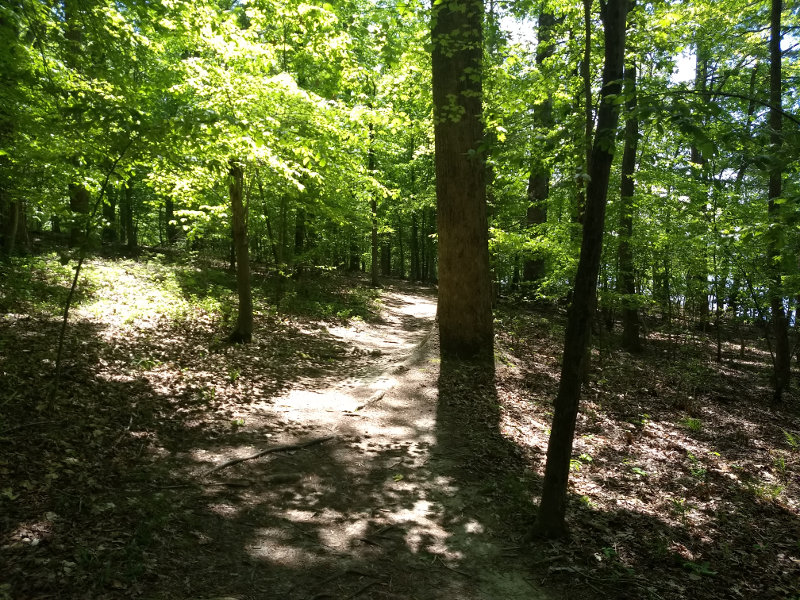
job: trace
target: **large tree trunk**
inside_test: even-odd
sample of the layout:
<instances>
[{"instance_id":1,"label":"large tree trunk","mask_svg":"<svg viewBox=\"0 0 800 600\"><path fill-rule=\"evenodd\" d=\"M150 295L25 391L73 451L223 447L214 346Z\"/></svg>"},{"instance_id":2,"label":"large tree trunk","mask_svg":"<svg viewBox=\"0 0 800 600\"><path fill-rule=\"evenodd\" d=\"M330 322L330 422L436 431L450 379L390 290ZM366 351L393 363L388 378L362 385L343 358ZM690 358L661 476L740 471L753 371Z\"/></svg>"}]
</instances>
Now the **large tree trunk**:
<instances>
[{"instance_id":1,"label":"large tree trunk","mask_svg":"<svg viewBox=\"0 0 800 600\"><path fill-rule=\"evenodd\" d=\"M582 243L572 302L569 309L560 381L548 447L542 497L535 529L538 534L547 537L557 537L566 534L565 514L566 510L567 488L573 440L580 396L582 367L589 338L596 297L596 288L601 256L608 186L617 130L619 111L613 100L621 91L625 41L625 26L628 0L609 0L602 7L601 13L605 30L605 60L597 129L591 160L590 180L587 191Z\"/></svg>"},{"instance_id":2,"label":"large tree trunk","mask_svg":"<svg viewBox=\"0 0 800 600\"><path fill-rule=\"evenodd\" d=\"M553 105L552 96L548 94L547 98L535 107L534 114L536 128L540 136L544 136L546 142L534 148L533 165L529 179L527 194L529 203L526 215L526 223L529 228L547 223L547 201L549 196L550 168L548 161L552 153L552 142L550 138L554 122L552 114ZM554 54L553 29L556 20L551 13L543 12L539 15L536 63L540 71L545 68L543 63ZM537 283L544 277L545 265L544 258L540 255L524 260L523 275L526 282Z\"/></svg>"},{"instance_id":3,"label":"large tree trunk","mask_svg":"<svg viewBox=\"0 0 800 600\"><path fill-rule=\"evenodd\" d=\"M769 118L771 151L774 159L769 175L769 200L768 209L770 225L770 233L768 254L771 273L771 280L769 293L773 335L775 340L774 349L774 400L780 403L784 391L788 389L790 382L790 346L788 336L788 320L784 307L782 281L782 263L781 206L779 202L782 192L782 168L781 164L782 128L782 116L781 111L782 99L781 31L782 0L772 0L771 5L770 70L770 111Z\"/></svg>"},{"instance_id":4,"label":"large tree trunk","mask_svg":"<svg viewBox=\"0 0 800 600\"><path fill-rule=\"evenodd\" d=\"M488 243L485 167L482 112L483 0L436 0L432 10L432 49L436 184L439 258L438 267L439 293L438 313L442 356L457 358L493 356L493 330Z\"/></svg>"},{"instance_id":5,"label":"large tree trunk","mask_svg":"<svg viewBox=\"0 0 800 600\"><path fill-rule=\"evenodd\" d=\"M620 194L620 224L618 254L619 271L618 290L622 297L622 317L623 325L622 346L629 351L639 351L641 347L639 332L638 304L634 297L636 291L635 286L633 253L631 247L631 240L633 232L633 216L635 208L634 198L636 157L638 144L639 122L636 113L637 108L636 87L636 64L632 62L625 67L626 109L625 142L622 162Z\"/></svg>"},{"instance_id":6,"label":"large tree trunk","mask_svg":"<svg viewBox=\"0 0 800 600\"><path fill-rule=\"evenodd\" d=\"M236 274L239 309L236 328L229 336L229 340L235 343L246 343L252 341L253 323L253 309L251 293L249 255L246 226L246 218L243 200L243 170L240 164L231 159L229 173L230 180L229 187L229 193L231 202L233 227L232 226L233 241L236 257Z\"/></svg>"}]
</instances>

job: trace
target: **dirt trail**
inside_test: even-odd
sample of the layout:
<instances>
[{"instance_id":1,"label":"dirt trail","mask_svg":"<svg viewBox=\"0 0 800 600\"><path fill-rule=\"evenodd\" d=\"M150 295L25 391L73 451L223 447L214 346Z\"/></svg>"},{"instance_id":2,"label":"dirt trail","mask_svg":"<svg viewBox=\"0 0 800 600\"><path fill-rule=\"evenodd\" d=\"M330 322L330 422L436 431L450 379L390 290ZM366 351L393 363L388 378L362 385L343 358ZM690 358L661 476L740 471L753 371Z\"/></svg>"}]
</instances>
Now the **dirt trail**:
<instances>
[{"instance_id":1,"label":"dirt trail","mask_svg":"<svg viewBox=\"0 0 800 600\"><path fill-rule=\"evenodd\" d=\"M290 453L277 453L226 468L207 477L208 483L228 484L206 486L206 511L218 516L216 526L209 526L208 514L202 516L203 530L196 532L203 555L207 550L225 558L208 573L209 553L198 563L207 570L197 574L207 586L228 598L347 599L389 598L404 599L532 599L545 597L520 567L521 557L485 521L478 487L457 479L453 451L441 451L446 437L450 446L458 432L448 435L437 421L440 370L434 325L435 297L406 288L390 288L382 294L383 310L380 322L328 328L327 333L372 358L370 366L338 378L308 379L276 398L271 407L247 415L248 431L239 444L196 451L193 478L215 464L275 445L331 435L335 439Z\"/></svg>"}]
</instances>

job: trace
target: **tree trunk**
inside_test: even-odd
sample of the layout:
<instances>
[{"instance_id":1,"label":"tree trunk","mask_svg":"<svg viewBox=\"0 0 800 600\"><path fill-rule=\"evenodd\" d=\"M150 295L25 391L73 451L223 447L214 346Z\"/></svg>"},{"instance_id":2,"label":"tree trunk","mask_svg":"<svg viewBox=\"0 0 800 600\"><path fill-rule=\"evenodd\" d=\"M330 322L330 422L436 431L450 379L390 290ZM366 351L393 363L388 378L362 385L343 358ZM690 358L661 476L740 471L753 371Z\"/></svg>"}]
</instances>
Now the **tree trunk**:
<instances>
[{"instance_id":1,"label":"tree trunk","mask_svg":"<svg viewBox=\"0 0 800 600\"><path fill-rule=\"evenodd\" d=\"M20 202L5 202L3 196L2 191L0 191L0 209L3 219L2 223L3 243L3 250L5 254L10 255L14 253L16 243L20 224Z\"/></svg>"},{"instance_id":2,"label":"tree trunk","mask_svg":"<svg viewBox=\"0 0 800 600\"><path fill-rule=\"evenodd\" d=\"M243 171L242 166L231 159L229 173L229 190L233 219L232 234L236 257L236 271L237 289L239 301L239 310L236 327L229 337L230 341L236 343L247 343L252 340L253 324L253 310L250 281L249 253L247 237L245 208L243 202Z\"/></svg>"},{"instance_id":3,"label":"tree trunk","mask_svg":"<svg viewBox=\"0 0 800 600\"><path fill-rule=\"evenodd\" d=\"M103 205L103 213L104 223L102 233L102 238L104 242L113 243L117 241L117 234L118 232L116 220L116 196L110 189L106 196Z\"/></svg>"},{"instance_id":4,"label":"tree trunk","mask_svg":"<svg viewBox=\"0 0 800 600\"><path fill-rule=\"evenodd\" d=\"M169 196L165 198L164 208L165 212L165 222L166 240L168 245L171 246L175 244L177 240L177 230L175 222L174 209L174 200Z\"/></svg>"},{"instance_id":5,"label":"tree trunk","mask_svg":"<svg viewBox=\"0 0 800 600\"><path fill-rule=\"evenodd\" d=\"M566 534L565 521L568 479L573 440L580 396L582 367L590 333L597 291L596 287L601 257L607 194L619 114L618 107L613 100L621 92L625 41L625 26L628 0L608 0L602 7L601 14L605 31L605 57L597 128L591 160L590 180L588 185L581 251L572 302L569 309L559 388L554 407L554 414L549 441L542 496L535 528L537 534L546 537L557 537Z\"/></svg>"},{"instance_id":6,"label":"tree trunk","mask_svg":"<svg viewBox=\"0 0 800 600\"><path fill-rule=\"evenodd\" d=\"M706 257L707 247L701 233L700 238L703 242L703 250L694 262L688 275L687 288L687 299L691 306L690 310L697 319L697 328L702 331L708 330L709 315L708 270ZM707 160L695 143L690 146L690 160L693 166L694 177L700 183L702 192L695 201L701 212L706 213L708 181L704 170ZM696 47L696 58L695 89L701 93L701 97L705 98L708 76L708 62L705 49L698 40Z\"/></svg>"},{"instance_id":7,"label":"tree trunk","mask_svg":"<svg viewBox=\"0 0 800 600\"><path fill-rule=\"evenodd\" d=\"M360 269L361 253L358 244L354 238L357 234L353 233L351 239L349 250L349 265L348 270L351 272L358 272Z\"/></svg>"},{"instance_id":8,"label":"tree trunk","mask_svg":"<svg viewBox=\"0 0 800 600\"><path fill-rule=\"evenodd\" d=\"M120 204L120 214L121 226L128 250L135 251L138 245L138 239L134 217L135 213L133 192L134 190L133 183L130 179L125 185Z\"/></svg>"},{"instance_id":9,"label":"tree trunk","mask_svg":"<svg viewBox=\"0 0 800 600\"><path fill-rule=\"evenodd\" d=\"M302 261L305 250L306 232L306 223L307 217L305 209L301 207L297 209L295 217L295 234L294 245L295 267L295 274L299 276L302 274L303 268L303 264L298 264L298 260Z\"/></svg>"},{"instance_id":10,"label":"tree trunk","mask_svg":"<svg viewBox=\"0 0 800 600\"><path fill-rule=\"evenodd\" d=\"M398 275L400 279L405 279L405 247L403 241L403 229L402 220L398 220L397 227L397 236L399 256L398 259L399 264Z\"/></svg>"},{"instance_id":11,"label":"tree trunk","mask_svg":"<svg viewBox=\"0 0 800 600\"><path fill-rule=\"evenodd\" d=\"M539 136L544 136L546 142L534 148L533 165L529 179L527 195L529 204L526 215L526 223L529 228L547 223L547 201L549 196L550 168L548 161L552 153L552 142L550 138L554 122L552 114L553 104L552 97L549 93L547 98L535 108L534 112L536 128ZM545 61L553 55L555 47L553 43L553 28L556 20L551 13L543 12L539 17L536 62L539 71L543 70ZM525 281L536 284L543 278L545 269L544 258L540 255L525 260L523 271Z\"/></svg>"},{"instance_id":12,"label":"tree trunk","mask_svg":"<svg viewBox=\"0 0 800 600\"><path fill-rule=\"evenodd\" d=\"M371 278L371 285L374 287L379 287L379 251L378 228L377 203L377 198L375 192L373 191L370 198L371 226L371 268L370 272ZM374 174L375 167L374 130L372 123L369 123L369 130L368 169L370 176Z\"/></svg>"},{"instance_id":13,"label":"tree trunk","mask_svg":"<svg viewBox=\"0 0 800 600\"><path fill-rule=\"evenodd\" d=\"M72 220L70 226L70 232L69 243L70 247L78 246L84 233L89 212L90 199L88 190L81 184L69 184L69 199L70 209L72 213Z\"/></svg>"},{"instance_id":14,"label":"tree trunk","mask_svg":"<svg viewBox=\"0 0 800 600\"><path fill-rule=\"evenodd\" d=\"M780 402L784 391L790 387L790 346L788 336L788 320L785 310L782 283L782 264L781 205L778 201L782 194L782 179L783 171L781 163L782 129L782 76L781 53L781 22L782 0L772 0L771 4L770 45L770 107L769 120L771 150L774 160L769 173L768 208L770 231L768 255L770 268L772 272L769 292L773 334L775 339L774 358L774 402Z\"/></svg>"},{"instance_id":15,"label":"tree trunk","mask_svg":"<svg viewBox=\"0 0 800 600\"><path fill-rule=\"evenodd\" d=\"M638 304L635 298L635 284L633 254L631 247L631 240L633 232L633 214L635 209L634 198L636 158L638 144L639 124L637 115L636 80L636 65L632 62L625 67L624 83L626 90L626 107L625 142L621 168L620 207L620 224L618 254L619 269L618 292L622 297L622 316L623 326L622 345L626 350L634 352L642 350L639 335L639 327Z\"/></svg>"},{"instance_id":16,"label":"tree trunk","mask_svg":"<svg viewBox=\"0 0 800 600\"><path fill-rule=\"evenodd\" d=\"M410 256L410 272L409 279L412 281L417 281L421 279L420 275L421 273L420 265L418 220L416 212L411 214L411 227L410 246L409 250Z\"/></svg>"},{"instance_id":17,"label":"tree trunk","mask_svg":"<svg viewBox=\"0 0 800 600\"><path fill-rule=\"evenodd\" d=\"M434 4L432 10L432 51L436 182L439 260L438 264L439 298L438 311L441 353L445 358L493 357L493 326L489 264L485 169L482 114L483 0L443 0Z\"/></svg>"},{"instance_id":18,"label":"tree trunk","mask_svg":"<svg viewBox=\"0 0 800 600\"><path fill-rule=\"evenodd\" d=\"M591 41L592 25L591 16L593 0L583 0L584 26L584 52L580 67L580 74L583 86L583 93L584 129L582 137L582 148L577 182L578 190L575 209L574 218L577 223L582 223L585 209L587 181L582 175L591 173L592 141L594 127L593 110L593 100L591 74Z\"/></svg>"}]
</instances>

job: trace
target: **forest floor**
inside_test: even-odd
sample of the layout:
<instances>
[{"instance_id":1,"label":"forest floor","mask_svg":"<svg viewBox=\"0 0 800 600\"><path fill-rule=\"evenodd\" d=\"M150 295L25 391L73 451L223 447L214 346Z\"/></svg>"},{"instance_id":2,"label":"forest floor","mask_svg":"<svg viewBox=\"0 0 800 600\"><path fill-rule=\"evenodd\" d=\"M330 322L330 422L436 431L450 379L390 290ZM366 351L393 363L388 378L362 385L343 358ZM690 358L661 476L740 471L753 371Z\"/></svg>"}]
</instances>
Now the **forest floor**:
<instances>
[{"instance_id":1,"label":"forest floor","mask_svg":"<svg viewBox=\"0 0 800 600\"><path fill-rule=\"evenodd\" d=\"M53 371L60 310L72 271L51 255L0 263L0 600L45 598L258 599L329 599L700 598L800 598L800 412L795 395L778 408L769 406L768 350L753 338L741 357L738 347L725 343L722 362L713 361L712 340L705 335L648 333L645 352L635 356L619 351L614 333L597 336L576 438L569 502L570 539L558 542L528 540L540 487L563 335L563 314L501 305L496 314L496 360L493 366L443 362L438 358L434 290L397 281L373 291L361 279L312 273L278 285L255 274L256 335L253 344L233 347L223 342L236 310L230 272L194 261L172 262L157 254L134 260L92 259L86 266L67 333L65 359L57 386Z\"/></svg>"}]
</instances>

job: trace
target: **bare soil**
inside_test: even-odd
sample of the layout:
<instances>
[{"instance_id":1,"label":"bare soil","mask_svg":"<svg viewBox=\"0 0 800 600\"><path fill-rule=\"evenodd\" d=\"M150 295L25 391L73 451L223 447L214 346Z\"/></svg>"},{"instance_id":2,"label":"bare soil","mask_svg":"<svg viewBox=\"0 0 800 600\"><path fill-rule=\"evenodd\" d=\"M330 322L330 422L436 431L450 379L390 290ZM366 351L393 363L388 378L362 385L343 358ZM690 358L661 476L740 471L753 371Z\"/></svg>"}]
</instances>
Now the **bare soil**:
<instances>
[{"instance_id":1,"label":"bare soil","mask_svg":"<svg viewBox=\"0 0 800 600\"><path fill-rule=\"evenodd\" d=\"M258 340L252 345L215 347L212 329L197 321L179 330L163 320L126 337L119 327L82 318L70 326L76 353L69 357L56 402L50 402L34 382L45 380L56 322L36 322L26 315L7 318L3 326L4 379L15 390L5 396L6 426L1 429L3 484L1 598L357 598L545 598L545 594L520 564L519 544L502 532L502 521L482 480L462 476L463 465L474 459L462 441L461 418L444 423L441 397L450 395L460 411L459 385L479 386L481 377L445 384L436 346L434 291L398 283L383 289L374 319L346 323L272 318L260 323ZM319 441L323 441L218 468L224 463L276 447ZM7 352L16 346L25 354L23 365ZM33 410L22 415L9 404L20 401ZM147 356L132 372L136 356Z\"/></svg>"},{"instance_id":2,"label":"bare soil","mask_svg":"<svg viewBox=\"0 0 800 600\"><path fill-rule=\"evenodd\" d=\"M257 301L257 339L246 347L223 344L227 318L192 304L181 315L150 312L170 274L154 266L146 277L131 265L107 289L89 280L68 331L68 352L57 390L51 388L58 321L53 312L37 311L25 295L0 297L0 599L344 599L687 598L800 598L800 419L796 395L780 406L769 405L769 349L752 331L744 349L726 342L721 363L714 360L713 336L687 330L649 331L642 355L619 352L617 333L598 330L578 426L569 494L570 538L556 542L529 540L543 469L563 337L563 315L555 311L504 305L496 312L496 360L493 365L441 362L437 345L434 290L401 282L389 284L362 317L339 316L325 305L326 318L276 311ZM58 295L64 287L39 274L30 289ZM360 279L333 279L333 295L364 284ZM125 276L133 292L122 291Z\"/></svg>"}]
</instances>

